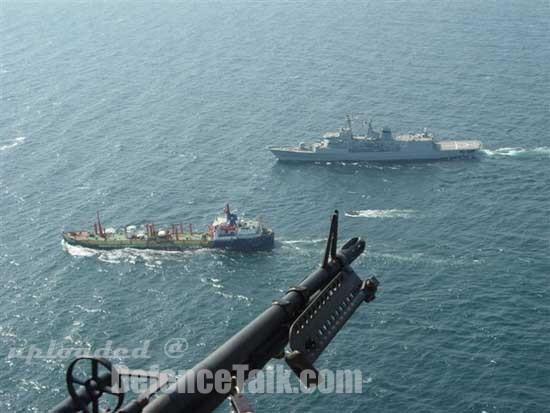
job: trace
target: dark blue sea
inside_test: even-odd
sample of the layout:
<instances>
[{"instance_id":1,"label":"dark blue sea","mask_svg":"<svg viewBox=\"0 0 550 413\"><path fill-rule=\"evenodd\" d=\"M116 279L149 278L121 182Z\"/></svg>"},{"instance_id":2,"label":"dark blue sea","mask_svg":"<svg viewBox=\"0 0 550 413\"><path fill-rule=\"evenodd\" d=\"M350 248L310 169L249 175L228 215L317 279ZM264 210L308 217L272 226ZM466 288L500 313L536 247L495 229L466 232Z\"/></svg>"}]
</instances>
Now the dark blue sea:
<instances>
[{"instance_id":1,"label":"dark blue sea","mask_svg":"<svg viewBox=\"0 0 550 413\"><path fill-rule=\"evenodd\" d=\"M136 360L130 367L190 368L320 264L332 210L341 210L340 239L361 236L367 239L367 251L353 266L364 277L375 275L381 282L377 300L360 308L316 364L320 368L362 370L362 394L265 394L250 397L258 412L550 412L550 6L546 0L461 1L337 1L233 2L21 1L7 0L0 2L0 364L0 412L44 412L67 396L64 373L69 359L41 358L31 362L8 356L11 348L47 347L51 340L69 347L99 348L112 339L114 347L136 347L151 339L148 361ZM362 114L397 133L427 129L448 139L480 138L485 148L478 160L399 164L279 164L266 148L270 144L296 144L342 126L346 113ZM98 209L106 227L147 222L189 222L203 230L228 202L240 214L262 217L276 232L277 245L272 253L242 254L205 250L183 253L121 251L105 253L63 247L61 231L91 227ZM185 337L190 347L176 362L164 354L163 345L170 337Z\"/></svg>"}]
</instances>

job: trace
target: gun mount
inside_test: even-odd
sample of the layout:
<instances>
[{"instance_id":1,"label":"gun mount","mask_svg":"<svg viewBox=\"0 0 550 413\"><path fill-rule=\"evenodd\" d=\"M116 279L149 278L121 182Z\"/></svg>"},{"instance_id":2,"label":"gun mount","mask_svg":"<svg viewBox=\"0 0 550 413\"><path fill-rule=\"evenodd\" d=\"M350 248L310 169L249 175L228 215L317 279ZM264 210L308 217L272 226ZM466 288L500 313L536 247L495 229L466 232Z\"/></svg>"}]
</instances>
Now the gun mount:
<instances>
[{"instance_id":1,"label":"gun mount","mask_svg":"<svg viewBox=\"0 0 550 413\"><path fill-rule=\"evenodd\" d=\"M72 362L67 372L67 383L70 397L52 409L53 413L88 412L91 403L93 413L107 412L120 413L160 413L211 412L228 398L235 413L253 412L252 407L239 390L244 383L237 382L237 374L232 375L230 392L219 391L214 385L208 393L197 391L195 378L207 371L211 377L221 370L234 372L234 365L248 365L244 380L250 379L251 371L263 368L272 358L283 358L294 372L299 376L306 386L314 386L319 380L319 374L313 364L362 302L371 302L374 298L379 283L375 277L362 281L350 265L365 250L365 241L353 237L337 251L338 210L332 216L329 235L321 267L308 276L298 285L290 288L281 299L273 301L272 305L212 353L189 370L176 382L166 388L169 381L165 376L154 377L157 382L123 407L124 391L120 388L113 388L111 383L117 383L121 376L152 377L142 370L119 371L105 359L90 358L92 365L92 376L86 380L75 380L72 371L79 359ZM99 401L103 394L112 394L117 400L114 408L101 409ZM99 375L100 365L107 371ZM306 370L312 374L301 375ZM75 384L82 386L76 391ZM284 351L288 344L290 351Z\"/></svg>"}]
</instances>

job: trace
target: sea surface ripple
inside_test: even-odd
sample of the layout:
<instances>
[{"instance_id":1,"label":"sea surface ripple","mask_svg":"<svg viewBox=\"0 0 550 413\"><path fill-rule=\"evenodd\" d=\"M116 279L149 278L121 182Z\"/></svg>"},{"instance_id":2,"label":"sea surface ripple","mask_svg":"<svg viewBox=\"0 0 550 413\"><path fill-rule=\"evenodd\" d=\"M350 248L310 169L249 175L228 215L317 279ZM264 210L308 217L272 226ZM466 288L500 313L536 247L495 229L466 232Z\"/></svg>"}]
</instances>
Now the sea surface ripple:
<instances>
[{"instance_id":1,"label":"sea surface ripple","mask_svg":"<svg viewBox=\"0 0 550 413\"><path fill-rule=\"evenodd\" d=\"M543 412L550 406L550 243L549 5L542 0L473 1L219 2L24 2L8 0L0 4L1 96L0 125L0 353L0 412L43 412L67 396L63 376L68 360L39 359L29 363L6 356L11 348L47 347L51 339L69 346L97 348L113 339L113 346L134 348L150 338L150 363L175 369L191 367L319 265L332 209L341 210L340 237L364 236L369 248L354 266L363 277L376 275L382 284L376 301L360 309L317 363L319 368L362 370L363 394L266 394L251 397L257 411L360 412ZM261 215L275 230L278 244L273 253L241 254L202 250L180 254L127 251L103 253L61 246L61 231L90 227L98 209L107 225L148 222L191 222L204 229L227 201L249 216ZM269 144L296 144L341 126L346 112L368 114L377 126L390 125L395 133L429 128L437 135L452 139L473 138L483 140L485 152L475 161L377 165L343 163L300 165L278 164L266 148ZM176 365L162 350L166 339L184 335L190 347Z\"/></svg>"}]
</instances>

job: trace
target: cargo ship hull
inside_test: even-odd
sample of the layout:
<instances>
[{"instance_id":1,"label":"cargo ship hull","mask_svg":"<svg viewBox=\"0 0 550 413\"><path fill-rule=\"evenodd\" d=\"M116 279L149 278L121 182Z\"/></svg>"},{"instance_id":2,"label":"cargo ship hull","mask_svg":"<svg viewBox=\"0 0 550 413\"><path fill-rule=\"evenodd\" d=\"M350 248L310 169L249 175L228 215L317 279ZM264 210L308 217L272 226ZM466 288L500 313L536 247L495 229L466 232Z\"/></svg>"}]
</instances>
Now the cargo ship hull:
<instances>
[{"instance_id":1,"label":"cargo ship hull","mask_svg":"<svg viewBox=\"0 0 550 413\"><path fill-rule=\"evenodd\" d=\"M261 236L253 238L244 238L232 240L216 240L212 241L212 248L231 250L240 251L268 251L274 249L274 235L272 231L271 233L267 234L262 234Z\"/></svg>"},{"instance_id":2,"label":"cargo ship hull","mask_svg":"<svg viewBox=\"0 0 550 413\"><path fill-rule=\"evenodd\" d=\"M223 240L213 240L206 234L197 234L192 237L177 240L173 239L149 239L145 240L135 239L104 239L100 237L91 237L89 233L79 232L63 232L63 239L67 244L102 250L113 250L126 248L168 251L183 251L193 249L208 248L241 251L265 251L273 249L274 245L274 233L271 231L267 231L259 236L247 238L239 238Z\"/></svg>"},{"instance_id":3,"label":"cargo ship hull","mask_svg":"<svg viewBox=\"0 0 550 413\"><path fill-rule=\"evenodd\" d=\"M274 249L274 233L272 229L264 226L260 219L242 219L230 211L228 203L224 209L224 214L216 218L208 228L208 232L195 232L191 223L186 231L182 223L174 224L160 228L153 224L146 224L139 227L135 225L130 225L117 229L104 227L97 212L97 219L93 226L93 231L67 231L62 234L64 242L68 244L94 249L105 250L112 250L130 248L135 249L169 251L182 251L191 249L210 248L241 251L262 251Z\"/></svg>"}]
</instances>

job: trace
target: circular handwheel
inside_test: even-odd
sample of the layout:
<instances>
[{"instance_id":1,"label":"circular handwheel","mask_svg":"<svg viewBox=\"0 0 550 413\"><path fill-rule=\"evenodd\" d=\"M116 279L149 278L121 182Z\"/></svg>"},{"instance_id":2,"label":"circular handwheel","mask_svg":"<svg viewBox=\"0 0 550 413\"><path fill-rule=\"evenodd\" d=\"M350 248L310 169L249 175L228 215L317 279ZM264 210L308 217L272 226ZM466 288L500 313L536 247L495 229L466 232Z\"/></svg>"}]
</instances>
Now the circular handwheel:
<instances>
[{"instance_id":1,"label":"circular handwheel","mask_svg":"<svg viewBox=\"0 0 550 413\"><path fill-rule=\"evenodd\" d=\"M114 412L121 407L124 400L124 393L121 388L114 390L111 385L112 377L119 377L115 368L109 360L98 357L80 357L71 362L67 370L66 376L66 380L68 391L73 401L74 407L78 406L83 413L90 413L87 403L92 402L92 413L100 413L99 406L99 400L104 393L111 394L117 398L116 406L112 409L108 408L107 411ZM84 380L74 376L73 372L76 365L83 360L89 360L91 363L91 377ZM87 397L90 401L86 402L78 395L75 385L79 385L85 388ZM109 374L100 376L99 371L100 366L108 370Z\"/></svg>"}]
</instances>

